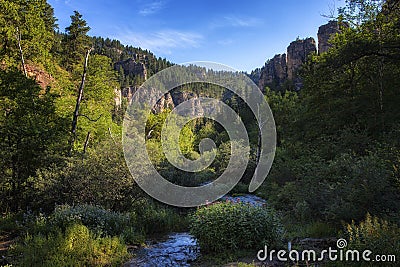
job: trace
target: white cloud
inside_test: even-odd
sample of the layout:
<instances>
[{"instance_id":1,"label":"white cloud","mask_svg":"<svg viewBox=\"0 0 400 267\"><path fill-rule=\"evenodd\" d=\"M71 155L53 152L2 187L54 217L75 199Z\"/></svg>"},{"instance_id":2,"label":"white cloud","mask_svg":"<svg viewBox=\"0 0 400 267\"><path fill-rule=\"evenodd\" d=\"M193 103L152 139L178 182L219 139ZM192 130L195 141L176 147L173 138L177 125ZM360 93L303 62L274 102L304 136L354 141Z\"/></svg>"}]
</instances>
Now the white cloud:
<instances>
[{"instance_id":1,"label":"white cloud","mask_svg":"<svg viewBox=\"0 0 400 267\"><path fill-rule=\"evenodd\" d=\"M225 46L229 45L233 43L233 40L231 39L225 39L217 41L218 44L221 45Z\"/></svg>"},{"instance_id":2,"label":"white cloud","mask_svg":"<svg viewBox=\"0 0 400 267\"><path fill-rule=\"evenodd\" d=\"M152 33L137 33L127 30L114 37L120 40L124 43L140 47L144 49L148 49L154 52L171 53L170 49L175 48L181 48L198 47L203 39L202 35L196 33L173 30L165 30L159 31Z\"/></svg>"},{"instance_id":3,"label":"white cloud","mask_svg":"<svg viewBox=\"0 0 400 267\"><path fill-rule=\"evenodd\" d=\"M155 2L149 3L144 5L142 9L139 10L139 14L143 16L145 16L157 13L158 12L165 7L165 2L163 1L157 1Z\"/></svg>"},{"instance_id":4,"label":"white cloud","mask_svg":"<svg viewBox=\"0 0 400 267\"><path fill-rule=\"evenodd\" d=\"M261 24L262 20L252 17L237 16L233 15L227 15L215 20L210 24L211 28L230 27L253 27Z\"/></svg>"}]
</instances>

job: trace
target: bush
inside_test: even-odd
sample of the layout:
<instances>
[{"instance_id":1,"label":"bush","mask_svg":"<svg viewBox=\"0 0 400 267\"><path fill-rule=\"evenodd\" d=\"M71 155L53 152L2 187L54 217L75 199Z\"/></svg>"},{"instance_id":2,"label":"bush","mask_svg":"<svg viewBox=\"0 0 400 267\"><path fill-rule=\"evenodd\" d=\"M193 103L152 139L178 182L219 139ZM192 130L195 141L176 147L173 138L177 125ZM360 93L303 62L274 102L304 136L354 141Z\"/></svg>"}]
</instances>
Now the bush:
<instances>
[{"instance_id":1,"label":"bush","mask_svg":"<svg viewBox=\"0 0 400 267\"><path fill-rule=\"evenodd\" d=\"M9 214L0 215L0 236L4 233L17 232L20 230L20 226L17 224L17 220L20 219L21 215L22 214L7 213Z\"/></svg>"},{"instance_id":2,"label":"bush","mask_svg":"<svg viewBox=\"0 0 400 267\"><path fill-rule=\"evenodd\" d=\"M290 224L286 225L286 231L287 235L285 236L289 239L306 238L329 238L336 237L339 229L332 225L324 222L318 221L310 221L309 223L299 224Z\"/></svg>"},{"instance_id":3,"label":"bush","mask_svg":"<svg viewBox=\"0 0 400 267\"><path fill-rule=\"evenodd\" d=\"M128 215L106 210L98 206L86 205L78 205L74 206L64 205L56 207L56 208L50 219L55 225L65 230L68 225L76 223L81 223L98 234L113 236L120 235L127 228L132 227L131 219Z\"/></svg>"},{"instance_id":4,"label":"bush","mask_svg":"<svg viewBox=\"0 0 400 267\"><path fill-rule=\"evenodd\" d=\"M392 220L398 220L400 205L400 187L395 173L397 169L395 165L397 161L379 151L360 156L350 153L341 153L333 159L328 161L307 155L294 160L289 157L285 161L281 159L272 171L272 176L259 191L264 191L262 195L268 199L268 203L285 215L285 221L290 223L303 225L315 220L327 223L337 228L341 226L341 222L354 220L361 221L367 212L375 214L382 218ZM284 172L285 167L290 169L292 173L300 175L293 179L290 174L286 180L280 181L281 176L279 172Z\"/></svg>"},{"instance_id":5,"label":"bush","mask_svg":"<svg viewBox=\"0 0 400 267\"><path fill-rule=\"evenodd\" d=\"M16 255L22 255L16 258L18 262L14 263L18 266L49 266L53 267L62 266L120 266L128 257L127 247L116 237L99 237L90 231L86 226L79 224L74 224L67 227L64 234L60 229L49 235L36 234L32 236L28 234L21 243L17 244L10 252Z\"/></svg>"},{"instance_id":6,"label":"bush","mask_svg":"<svg viewBox=\"0 0 400 267\"><path fill-rule=\"evenodd\" d=\"M143 192L138 186L126 166L122 149L121 144L116 144L110 139L96 144L93 148L89 148L84 157L83 161L81 157L70 157L65 159L62 163L49 166L37 170L36 175L31 176L29 186L33 187L32 200L28 207L34 210L41 210L47 212L51 212L55 207L57 203L63 203L71 205L78 204L94 203L108 209L119 211L124 211L129 210L133 203L146 195Z\"/></svg>"},{"instance_id":7,"label":"bush","mask_svg":"<svg viewBox=\"0 0 400 267\"><path fill-rule=\"evenodd\" d=\"M147 234L164 233L174 231L182 231L186 230L188 226L187 217L181 215L175 210L171 208L147 202L143 202L141 207L135 208L136 214L135 224L142 234Z\"/></svg>"},{"instance_id":8,"label":"bush","mask_svg":"<svg viewBox=\"0 0 400 267\"><path fill-rule=\"evenodd\" d=\"M400 259L400 229L397 225L389 223L387 221L379 219L378 217L373 217L369 214L367 214L366 219L357 225L354 221L346 226L345 233L346 237L349 242L348 249L356 249L360 251L371 250L376 256L377 254L384 255L396 255L396 259Z\"/></svg>"},{"instance_id":9,"label":"bush","mask_svg":"<svg viewBox=\"0 0 400 267\"><path fill-rule=\"evenodd\" d=\"M253 263L243 263L239 262L237 266L238 267L255 267L257 266Z\"/></svg>"},{"instance_id":10,"label":"bush","mask_svg":"<svg viewBox=\"0 0 400 267\"><path fill-rule=\"evenodd\" d=\"M283 234L283 230L277 216L273 210L265 207L257 207L247 204L241 203L222 202L200 208L191 216L190 232L198 239L202 251L219 252L229 250L256 248L261 248L265 245L273 247L280 247Z\"/></svg>"}]
</instances>

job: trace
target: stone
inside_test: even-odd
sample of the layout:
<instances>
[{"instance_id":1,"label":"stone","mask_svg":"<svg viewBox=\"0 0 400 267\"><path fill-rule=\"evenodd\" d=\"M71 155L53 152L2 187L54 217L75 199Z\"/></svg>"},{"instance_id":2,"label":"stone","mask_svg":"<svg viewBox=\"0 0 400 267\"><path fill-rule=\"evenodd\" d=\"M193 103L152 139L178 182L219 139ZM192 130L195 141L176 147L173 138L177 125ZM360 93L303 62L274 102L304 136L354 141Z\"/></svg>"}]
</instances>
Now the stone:
<instances>
[{"instance_id":1,"label":"stone","mask_svg":"<svg viewBox=\"0 0 400 267\"><path fill-rule=\"evenodd\" d=\"M341 24L337 21L329 21L328 23L319 27L318 34L318 53L320 54L326 52L332 46L329 42L332 37L337 33L339 33L342 26L346 26L345 24Z\"/></svg>"},{"instance_id":2,"label":"stone","mask_svg":"<svg viewBox=\"0 0 400 267\"><path fill-rule=\"evenodd\" d=\"M278 54L271 59L267 61L261 71L260 77L258 83L259 88L263 89L267 86L272 87L281 87L287 79L287 69L286 54Z\"/></svg>"},{"instance_id":3,"label":"stone","mask_svg":"<svg viewBox=\"0 0 400 267\"><path fill-rule=\"evenodd\" d=\"M51 85L55 80L51 75L42 69L38 67L31 64L25 64L25 66L28 77L32 78L44 89L46 89L46 87Z\"/></svg>"},{"instance_id":4,"label":"stone","mask_svg":"<svg viewBox=\"0 0 400 267\"><path fill-rule=\"evenodd\" d=\"M295 90L300 90L302 83L298 76L298 72L300 68L306 61L310 54L317 51L315 41L312 37L304 39L298 39L290 44L287 49L287 54L277 54L271 59L267 61L263 67L252 72L249 76L258 86L262 91L267 86L276 91L284 90L284 85L287 81L291 81L295 86Z\"/></svg>"},{"instance_id":5,"label":"stone","mask_svg":"<svg viewBox=\"0 0 400 267\"><path fill-rule=\"evenodd\" d=\"M284 90L285 83L288 81L294 85L294 90L299 91L303 85L298 73L301 67L306 61L309 55L314 52L317 52L317 48L315 40L310 37L305 39L298 39L292 42L287 48L287 54L276 54L273 58L268 60L262 68L258 68L252 71L248 76L258 85L261 90L264 90L267 86L271 89L277 91ZM334 34L339 33L343 27L348 27L347 23L340 23L337 21L329 21L328 23L319 27L318 32L318 53L320 54L326 52L331 47L330 40Z\"/></svg>"},{"instance_id":6,"label":"stone","mask_svg":"<svg viewBox=\"0 0 400 267\"><path fill-rule=\"evenodd\" d=\"M298 39L292 42L287 49L287 75L288 79L296 83L298 79L298 71L302 65L306 62L308 56L313 52L317 51L316 47L316 43L313 37L303 39Z\"/></svg>"},{"instance_id":7,"label":"stone","mask_svg":"<svg viewBox=\"0 0 400 267\"><path fill-rule=\"evenodd\" d=\"M114 64L114 70L118 70L121 66L124 71L125 76L126 75L131 75L140 76L144 79L146 80L147 78L147 71L145 63L140 60L135 60L136 56L123 61L119 61Z\"/></svg>"}]
</instances>

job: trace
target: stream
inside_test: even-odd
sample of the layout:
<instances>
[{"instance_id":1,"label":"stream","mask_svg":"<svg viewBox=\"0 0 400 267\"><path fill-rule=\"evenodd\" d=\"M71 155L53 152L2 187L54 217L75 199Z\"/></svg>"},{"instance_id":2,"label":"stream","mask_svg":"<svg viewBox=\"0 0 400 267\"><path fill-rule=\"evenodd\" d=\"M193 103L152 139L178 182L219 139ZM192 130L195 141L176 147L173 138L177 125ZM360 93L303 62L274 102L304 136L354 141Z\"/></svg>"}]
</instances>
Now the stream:
<instances>
[{"instance_id":1,"label":"stream","mask_svg":"<svg viewBox=\"0 0 400 267\"><path fill-rule=\"evenodd\" d=\"M137 253L135 258L125 265L125 267L153 267L158 266L162 267L167 266L181 266L183 267L190 266L190 262L194 261L199 255L199 248L195 238L188 233L170 233L164 240L154 241L147 241L147 247L140 249Z\"/></svg>"},{"instance_id":2,"label":"stream","mask_svg":"<svg viewBox=\"0 0 400 267\"><path fill-rule=\"evenodd\" d=\"M161 267L178 266L185 267L190 266L191 262L195 261L200 254L200 249L195 238L188 233L184 232L182 233L171 233L159 239L154 239L146 241L146 246L136 251L136 257L134 258L124 265L126 267ZM261 206L266 204L265 200L257 196L249 194L235 197L227 196L222 197L220 201L224 201L241 202L256 206Z\"/></svg>"}]
</instances>

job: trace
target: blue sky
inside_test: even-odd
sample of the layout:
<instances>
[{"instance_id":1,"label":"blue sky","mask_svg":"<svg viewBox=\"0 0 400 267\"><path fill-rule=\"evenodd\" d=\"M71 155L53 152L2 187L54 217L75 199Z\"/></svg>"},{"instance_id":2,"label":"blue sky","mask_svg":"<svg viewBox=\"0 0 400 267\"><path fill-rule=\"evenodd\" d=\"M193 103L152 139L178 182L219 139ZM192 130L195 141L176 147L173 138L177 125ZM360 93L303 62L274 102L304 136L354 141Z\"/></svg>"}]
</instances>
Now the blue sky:
<instances>
[{"instance_id":1,"label":"blue sky","mask_svg":"<svg viewBox=\"0 0 400 267\"><path fill-rule=\"evenodd\" d=\"M175 63L181 63L193 61L211 61L224 64L239 70L248 71L263 66L266 60L279 53L284 53L289 43L297 38L316 37L319 26L325 23L329 20L321 15L330 15L340 6L344 4L344 0L266 0L248 1L204 0L200 1L182 0L72 0L48 0L54 8L61 32L70 24L70 16L75 9L80 12L91 28L89 35L107 37L120 40L124 44L136 46L151 50L157 56L164 57Z\"/></svg>"}]
</instances>

